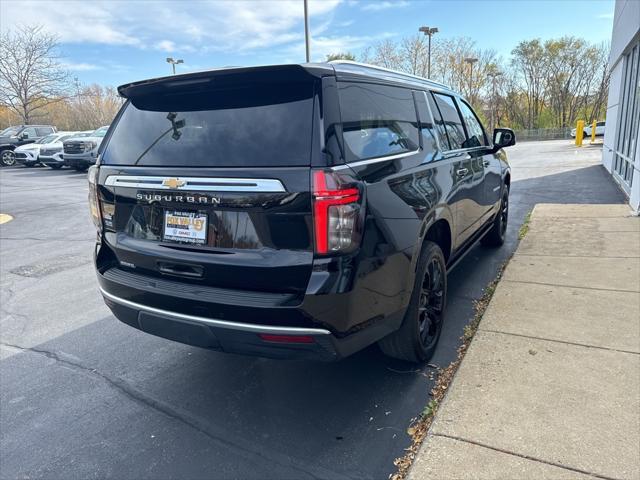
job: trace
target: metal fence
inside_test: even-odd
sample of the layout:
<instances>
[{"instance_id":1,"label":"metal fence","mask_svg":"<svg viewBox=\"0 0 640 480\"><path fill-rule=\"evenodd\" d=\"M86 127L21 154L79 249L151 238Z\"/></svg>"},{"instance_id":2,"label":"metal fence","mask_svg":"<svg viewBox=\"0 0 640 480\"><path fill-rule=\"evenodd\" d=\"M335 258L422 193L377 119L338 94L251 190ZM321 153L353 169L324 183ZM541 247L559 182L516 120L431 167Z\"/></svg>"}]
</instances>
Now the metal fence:
<instances>
[{"instance_id":1,"label":"metal fence","mask_svg":"<svg viewBox=\"0 0 640 480\"><path fill-rule=\"evenodd\" d=\"M563 139L571 139L571 128L568 127L564 128L558 128L536 129L520 130L515 132L517 141L521 142L526 141L552 140Z\"/></svg>"}]
</instances>

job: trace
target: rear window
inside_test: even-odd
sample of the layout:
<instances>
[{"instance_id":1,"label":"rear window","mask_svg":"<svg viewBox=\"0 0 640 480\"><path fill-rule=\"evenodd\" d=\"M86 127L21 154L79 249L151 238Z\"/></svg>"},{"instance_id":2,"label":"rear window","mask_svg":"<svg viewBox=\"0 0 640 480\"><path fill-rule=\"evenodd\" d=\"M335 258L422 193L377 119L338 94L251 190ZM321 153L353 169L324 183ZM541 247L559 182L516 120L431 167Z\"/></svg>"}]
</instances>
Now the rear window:
<instances>
[{"instance_id":1,"label":"rear window","mask_svg":"<svg viewBox=\"0 0 640 480\"><path fill-rule=\"evenodd\" d=\"M419 141L417 115L411 90L397 87L362 83L340 82L339 87L340 106L347 162L376 158L418 150Z\"/></svg>"},{"instance_id":2,"label":"rear window","mask_svg":"<svg viewBox=\"0 0 640 480\"><path fill-rule=\"evenodd\" d=\"M302 84L254 85L205 91L176 93L133 98L126 106L103 154L102 163L122 165L210 167L249 167L310 166L313 110L313 83Z\"/></svg>"}]
</instances>

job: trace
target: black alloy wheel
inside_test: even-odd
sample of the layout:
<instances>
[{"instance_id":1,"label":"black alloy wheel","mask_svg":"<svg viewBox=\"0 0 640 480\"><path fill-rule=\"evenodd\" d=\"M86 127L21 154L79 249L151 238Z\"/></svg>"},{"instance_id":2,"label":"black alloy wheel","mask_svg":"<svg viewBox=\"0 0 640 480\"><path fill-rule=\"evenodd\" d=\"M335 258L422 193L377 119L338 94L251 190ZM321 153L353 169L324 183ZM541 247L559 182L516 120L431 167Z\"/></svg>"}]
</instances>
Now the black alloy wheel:
<instances>
[{"instance_id":1,"label":"black alloy wheel","mask_svg":"<svg viewBox=\"0 0 640 480\"><path fill-rule=\"evenodd\" d=\"M506 239L506 233L508 224L509 204L509 190L506 186L504 188L500 205L500 209L496 215L491 228L487 234L482 238L481 243L486 246L493 247L499 247L503 245Z\"/></svg>"},{"instance_id":2,"label":"black alloy wheel","mask_svg":"<svg viewBox=\"0 0 640 480\"><path fill-rule=\"evenodd\" d=\"M424 281L423 281L419 304L419 325L420 339L424 348L428 350L432 348L434 343L438 338L442 321L444 308L445 288L445 281L446 273L437 258L432 258L426 268Z\"/></svg>"},{"instance_id":3,"label":"black alloy wheel","mask_svg":"<svg viewBox=\"0 0 640 480\"><path fill-rule=\"evenodd\" d=\"M379 346L386 355L399 359L416 363L421 363L429 360L435 352L442 329L445 313L447 284L446 263L442 250L438 244L427 240L423 246L415 276L411 297L399 329L379 341Z\"/></svg>"}]
</instances>

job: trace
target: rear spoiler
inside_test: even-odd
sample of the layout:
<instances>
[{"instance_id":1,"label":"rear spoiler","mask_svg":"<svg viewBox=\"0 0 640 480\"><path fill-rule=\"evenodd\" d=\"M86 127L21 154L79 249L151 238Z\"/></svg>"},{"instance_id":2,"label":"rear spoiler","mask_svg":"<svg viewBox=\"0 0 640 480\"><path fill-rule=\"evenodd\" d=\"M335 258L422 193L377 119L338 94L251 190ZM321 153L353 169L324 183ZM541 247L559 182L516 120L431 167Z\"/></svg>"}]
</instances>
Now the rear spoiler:
<instances>
[{"instance_id":1,"label":"rear spoiler","mask_svg":"<svg viewBox=\"0 0 640 480\"><path fill-rule=\"evenodd\" d=\"M336 75L333 67L328 64L290 64L253 67L230 67L156 78L129 83L118 87L119 96L129 99L139 96L167 93L174 91L205 90L214 88L237 85L239 83L273 83L307 81L327 75Z\"/></svg>"}]
</instances>

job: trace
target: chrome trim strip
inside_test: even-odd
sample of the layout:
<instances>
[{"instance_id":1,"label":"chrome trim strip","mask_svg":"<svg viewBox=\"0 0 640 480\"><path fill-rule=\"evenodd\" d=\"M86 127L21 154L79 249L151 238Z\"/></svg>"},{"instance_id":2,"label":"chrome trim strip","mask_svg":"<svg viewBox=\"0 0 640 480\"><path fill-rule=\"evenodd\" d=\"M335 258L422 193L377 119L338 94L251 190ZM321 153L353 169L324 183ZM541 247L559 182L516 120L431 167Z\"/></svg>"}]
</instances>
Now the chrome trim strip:
<instances>
[{"instance_id":1,"label":"chrome trim strip","mask_svg":"<svg viewBox=\"0 0 640 480\"><path fill-rule=\"evenodd\" d=\"M287 192L280 180L274 179L234 178L212 177L184 177L150 176L112 175L107 177L104 185L113 187L164 190L189 191L232 192ZM171 179L184 182L181 186L172 187L163 185L163 181Z\"/></svg>"},{"instance_id":2,"label":"chrome trim strip","mask_svg":"<svg viewBox=\"0 0 640 480\"><path fill-rule=\"evenodd\" d=\"M414 155L420 152L420 149L412 151L388 156L386 156L346 163L343 165L334 166L332 170L338 170L344 168L350 167L354 167L376 163L391 160L402 158L409 156Z\"/></svg>"},{"instance_id":3,"label":"chrome trim strip","mask_svg":"<svg viewBox=\"0 0 640 480\"><path fill-rule=\"evenodd\" d=\"M197 316L177 313L140 304L115 296L107 292L101 287L99 287L102 294L105 298L124 306L145 312L181 320L185 320L204 324L210 326L228 329L257 333L262 333L292 335L328 335L332 334L328 330L322 329L294 327L284 327L248 324L223 320L213 319Z\"/></svg>"}]
</instances>

